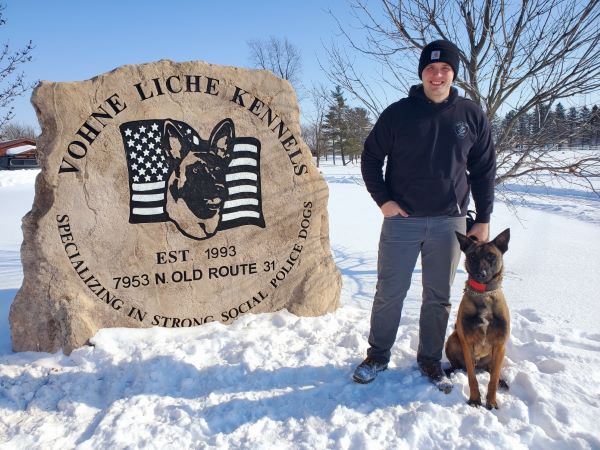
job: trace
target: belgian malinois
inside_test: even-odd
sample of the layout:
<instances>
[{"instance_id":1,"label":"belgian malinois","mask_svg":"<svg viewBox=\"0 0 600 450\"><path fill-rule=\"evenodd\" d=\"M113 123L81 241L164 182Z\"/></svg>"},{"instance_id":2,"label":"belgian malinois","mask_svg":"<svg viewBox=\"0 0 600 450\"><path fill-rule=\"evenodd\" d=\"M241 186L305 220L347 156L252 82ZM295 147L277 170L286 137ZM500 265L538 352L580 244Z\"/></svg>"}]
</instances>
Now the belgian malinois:
<instances>
[{"instance_id":1,"label":"belgian malinois","mask_svg":"<svg viewBox=\"0 0 600 450\"><path fill-rule=\"evenodd\" d=\"M510 229L506 229L490 242L481 242L456 232L461 249L466 255L465 267L468 273L468 278L458 312L455 330L449 337L445 346L446 355L453 369L467 369L470 394L468 405L481 406L481 398L475 372L477 368L491 373L486 399L486 409L498 408L496 394L498 387L508 388L504 380L500 380L500 372L505 353L505 347L510 331L510 321L508 308L501 287L503 272L503 254L507 251L510 234Z\"/></svg>"}]
</instances>

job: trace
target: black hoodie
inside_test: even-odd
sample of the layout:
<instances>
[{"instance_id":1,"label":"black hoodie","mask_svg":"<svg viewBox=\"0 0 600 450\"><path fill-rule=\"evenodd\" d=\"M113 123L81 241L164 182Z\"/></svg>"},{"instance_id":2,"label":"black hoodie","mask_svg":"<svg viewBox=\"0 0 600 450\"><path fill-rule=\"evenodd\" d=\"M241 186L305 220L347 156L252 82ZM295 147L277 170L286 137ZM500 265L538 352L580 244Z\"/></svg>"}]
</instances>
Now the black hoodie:
<instances>
[{"instance_id":1,"label":"black hoodie","mask_svg":"<svg viewBox=\"0 0 600 450\"><path fill-rule=\"evenodd\" d=\"M408 97L394 103L384 110L365 142L361 160L361 170L368 191L379 206L390 200L395 200L411 216L465 216L469 202L469 184L474 199L477 215L476 222L488 223L493 208L495 167L495 151L487 118L479 106L474 102L459 96L453 87L448 100L438 104L432 102L425 96L422 85L411 87ZM386 156L387 162L384 179L382 169Z\"/></svg>"}]
</instances>

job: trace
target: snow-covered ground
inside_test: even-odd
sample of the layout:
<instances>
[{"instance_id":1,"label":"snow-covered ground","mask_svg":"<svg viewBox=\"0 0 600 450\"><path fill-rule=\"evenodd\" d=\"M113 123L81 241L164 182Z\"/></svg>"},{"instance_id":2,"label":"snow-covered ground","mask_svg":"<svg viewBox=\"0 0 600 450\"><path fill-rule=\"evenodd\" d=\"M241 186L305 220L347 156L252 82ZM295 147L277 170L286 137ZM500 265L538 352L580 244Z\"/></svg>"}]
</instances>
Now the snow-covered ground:
<instances>
[{"instance_id":1,"label":"snow-covered ground","mask_svg":"<svg viewBox=\"0 0 600 450\"><path fill-rule=\"evenodd\" d=\"M512 332L503 373L511 389L498 395L500 410L467 407L468 385L464 372L453 375L455 389L447 396L420 377L415 362L420 301L420 269L416 267L389 369L367 386L351 382L352 369L365 357L370 310L376 277L376 252L381 216L362 184L357 166L326 166L321 168L330 186L330 228L333 256L343 276L342 306L336 313L317 318L298 318L285 311L270 314L248 315L229 326L214 323L191 329L105 329L96 334L91 345L70 354L12 353L8 328L8 308L22 280L19 251L21 241L20 218L31 207L35 171L0 172L0 449L226 448L371 449L465 449L600 449L600 299L600 200L577 187L552 184L531 190L513 183L505 194L518 206L517 215L504 203L496 202L492 225L493 236L510 226L511 232L504 289L512 315ZM453 320L466 276L461 267L453 291ZM487 386L487 373L478 375L483 394Z\"/></svg>"}]
</instances>

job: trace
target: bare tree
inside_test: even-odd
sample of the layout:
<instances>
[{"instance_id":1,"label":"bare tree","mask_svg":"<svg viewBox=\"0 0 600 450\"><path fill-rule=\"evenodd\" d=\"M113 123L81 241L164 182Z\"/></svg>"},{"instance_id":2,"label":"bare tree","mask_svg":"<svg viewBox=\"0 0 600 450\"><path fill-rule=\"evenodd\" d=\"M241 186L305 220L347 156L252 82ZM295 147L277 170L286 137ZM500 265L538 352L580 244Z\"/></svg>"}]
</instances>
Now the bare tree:
<instances>
[{"instance_id":1,"label":"bare tree","mask_svg":"<svg viewBox=\"0 0 600 450\"><path fill-rule=\"evenodd\" d=\"M251 40L247 42L250 52L250 60L253 66L259 68L269 70L279 77L288 81L298 90L301 86L302 59L299 49L285 38L282 39L271 36L267 39L261 40Z\"/></svg>"},{"instance_id":2,"label":"bare tree","mask_svg":"<svg viewBox=\"0 0 600 450\"><path fill-rule=\"evenodd\" d=\"M14 122L9 123L5 124L0 133L0 138L3 140L13 140L23 138L36 139L36 132L34 127L20 123Z\"/></svg>"},{"instance_id":3,"label":"bare tree","mask_svg":"<svg viewBox=\"0 0 600 450\"><path fill-rule=\"evenodd\" d=\"M25 46L20 49L13 51L10 47L8 42L4 44L0 52L0 137L4 127L14 116L13 108L11 105L14 99L33 87L26 83L24 73L19 71L20 67L31 60L31 53L33 49L33 45L30 40ZM5 3L0 3L0 27L7 22L4 15Z\"/></svg>"},{"instance_id":4,"label":"bare tree","mask_svg":"<svg viewBox=\"0 0 600 450\"><path fill-rule=\"evenodd\" d=\"M596 153L581 153L568 159L557 159L552 145L534 140L525 146L516 145L513 130L524 116L543 106L550 108L559 100L600 90L600 0L523 0L517 3L504 0L379 0L377 10L365 0L351 0L352 10L364 33L360 42L346 32L347 24L337 24L348 45L339 46L333 45L328 49L329 62L325 71L332 82L339 84L360 101L376 118L389 102L379 92L386 90L405 94L412 81L418 81L416 71L418 56L426 43L440 38L452 41L461 48L461 65L456 82L469 98L479 103L486 112L491 123L498 123L498 114L513 111L503 128L496 133L496 147L498 155L498 172L496 183L519 177L548 173L580 177L583 182L600 175L600 156ZM357 53L377 62L381 70L381 78L368 82L366 76L358 71L354 63Z\"/></svg>"},{"instance_id":5,"label":"bare tree","mask_svg":"<svg viewBox=\"0 0 600 450\"><path fill-rule=\"evenodd\" d=\"M312 110L311 114L307 116L308 120L308 124L303 127L303 135L312 153L316 158L317 167L319 167L321 157L324 156L327 158L327 147L325 133L325 121L327 112L331 104L330 93L324 84L320 83L318 84L313 84L308 93L311 102Z\"/></svg>"}]
</instances>

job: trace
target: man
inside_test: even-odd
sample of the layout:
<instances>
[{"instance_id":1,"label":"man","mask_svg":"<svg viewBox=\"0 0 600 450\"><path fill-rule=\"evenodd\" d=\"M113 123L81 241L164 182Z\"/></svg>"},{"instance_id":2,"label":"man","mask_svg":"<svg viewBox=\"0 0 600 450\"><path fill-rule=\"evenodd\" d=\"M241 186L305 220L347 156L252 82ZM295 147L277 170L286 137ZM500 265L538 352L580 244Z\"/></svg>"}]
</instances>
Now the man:
<instances>
[{"instance_id":1,"label":"man","mask_svg":"<svg viewBox=\"0 0 600 450\"><path fill-rule=\"evenodd\" d=\"M362 174L367 189L383 213L384 218L379 245L378 264L378 280L371 317L368 356L356 369L353 378L360 383L370 383L379 372L387 368L400 320L403 304L417 259L421 255L423 288L417 361L421 372L435 382L444 376L440 363L450 308L450 290L460 257L460 250L454 231L465 233L470 190L474 199L477 215L469 235L483 241L488 240L490 215L493 207L495 168L495 154L489 125L485 115L477 104L460 96L452 85L459 67L459 49L450 41L438 40L427 45L421 53L418 72L423 84L411 87L408 97L389 106L381 115L365 142L361 163ZM385 178L381 170L387 156Z\"/></svg>"}]
</instances>

